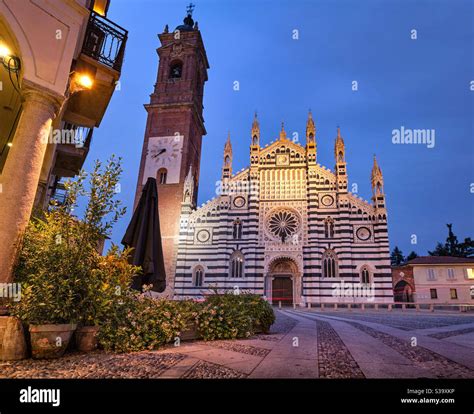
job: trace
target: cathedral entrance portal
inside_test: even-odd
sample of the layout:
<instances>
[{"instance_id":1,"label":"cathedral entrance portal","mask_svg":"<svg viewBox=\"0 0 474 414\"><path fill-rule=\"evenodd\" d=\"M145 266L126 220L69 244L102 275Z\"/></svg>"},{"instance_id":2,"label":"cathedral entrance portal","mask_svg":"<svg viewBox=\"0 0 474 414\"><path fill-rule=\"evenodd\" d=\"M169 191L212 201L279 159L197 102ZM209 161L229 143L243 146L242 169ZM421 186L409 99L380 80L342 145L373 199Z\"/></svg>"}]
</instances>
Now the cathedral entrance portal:
<instances>
[{"instance_id":1,"label":"cathedral entrance portal","mask_svg":"<svg viewBox=\"0 0 474 414\"><path fill-rule=\"evenodd\" d=\"M272 303L276 304L281 302L282 306L291 306L293 303L293 283L290 275L287 276L283 275L278 275L273 278L272 283Z\"/></svg>"},{"instance_id":2,"label":"cathedral entrance portal","mask_svg":"<svg viewBox=\"0 0 474 414\"><path fill-rule=\"evenodd\" d=\"M296 264L291 258L280 258L272 262L269 268L269 272L267 275L267 294L271 299L271 303L275 305L281 303L282 306L291 306L299 301L297 297L298 287L300 285L298 269Z\"/></svg>"}]
</instances>

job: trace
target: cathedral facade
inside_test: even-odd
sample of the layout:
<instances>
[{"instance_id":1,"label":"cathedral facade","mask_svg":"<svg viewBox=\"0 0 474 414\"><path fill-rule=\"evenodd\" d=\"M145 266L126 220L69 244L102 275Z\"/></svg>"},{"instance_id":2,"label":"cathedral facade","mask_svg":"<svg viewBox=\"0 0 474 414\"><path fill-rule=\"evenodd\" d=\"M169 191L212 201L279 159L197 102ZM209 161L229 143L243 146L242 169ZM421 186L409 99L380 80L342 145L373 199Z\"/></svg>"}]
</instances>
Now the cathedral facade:
<instances>
[{"instance_id":1,"label":"cathedral facade","mask_svg":"<svg viewBox=\"0 0 474 414\"><path fill-rule=\"evenodd\" d=\"M282 124L279 136L272 144L261 145L259 121L255 115L249 134L249 167L235 173L232 169L232 144L229 136L225 145L221 180L216 188L216 196L200 207L196 206L199 177L201 139L205 132L202 115L202 95L209 68L200 32L189 13L183 24L168 34L168 27L160 37L158 80L147 109L148 119L136 198L149 175L155 177L158 183L159 209L169 294L176 298L199 298L215 289L222 291L250 291L264 296L273 303L304 305L325 302L358 303L366 301L387 303L393 300L383 176L375 158L371 178L373 197L370 203L349 192L344 140L338 127L334 145L335 168L331 171L317 162L317 134L312 114L308 114L305 147L289 139Z\"/></svg>"}]
</instances>

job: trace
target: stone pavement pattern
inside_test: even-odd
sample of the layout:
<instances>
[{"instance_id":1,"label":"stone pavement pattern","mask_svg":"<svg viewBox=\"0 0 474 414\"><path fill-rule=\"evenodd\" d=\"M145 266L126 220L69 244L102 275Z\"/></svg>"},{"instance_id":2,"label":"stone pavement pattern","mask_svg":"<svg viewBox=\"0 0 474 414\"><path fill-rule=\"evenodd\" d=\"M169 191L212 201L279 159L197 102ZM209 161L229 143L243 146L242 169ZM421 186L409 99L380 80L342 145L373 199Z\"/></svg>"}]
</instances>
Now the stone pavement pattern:
<instances>
[{"instance_id":1,"label":"stone pavement pattern","mask_svg":"<svg viewBox=\"0 0 474 414\"><path fill-rule=\"evenodd\" d=\"M12 362L0 362L0 378L421 378L474 378L474 315L457 313L417 313L409 311L323 311L285 308L277 311L277 320L268 335L259 335L243 340L206 342L202 341L184 342L179 347L169 346L161 350L122 354L113 354L100 351L86 354L72 353L58 360L28 360Z\"/></svg>"}]
</instances>

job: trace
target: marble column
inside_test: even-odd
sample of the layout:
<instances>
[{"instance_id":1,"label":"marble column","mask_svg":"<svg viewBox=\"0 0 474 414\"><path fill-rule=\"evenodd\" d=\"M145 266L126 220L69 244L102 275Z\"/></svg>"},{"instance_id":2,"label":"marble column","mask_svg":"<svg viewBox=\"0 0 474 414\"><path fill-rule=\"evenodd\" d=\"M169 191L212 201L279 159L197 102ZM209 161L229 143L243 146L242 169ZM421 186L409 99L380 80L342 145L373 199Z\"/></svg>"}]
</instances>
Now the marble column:
<instances>
[{"instance_id":1,"label":"marble column","mask_svg":"<svg viewBox=\"0 0 474 414\"><path fill-rule=\"evenodd\" d=\"M52 122L58 113L64 100L63 97L24 79L22 86L23 108L12 143L0 179L0 282L9 282L13 280L12 268L16 258L21 237L29 221L37 189L44 156L48 143L48 138Z\"/></svg>"}]
</instances>

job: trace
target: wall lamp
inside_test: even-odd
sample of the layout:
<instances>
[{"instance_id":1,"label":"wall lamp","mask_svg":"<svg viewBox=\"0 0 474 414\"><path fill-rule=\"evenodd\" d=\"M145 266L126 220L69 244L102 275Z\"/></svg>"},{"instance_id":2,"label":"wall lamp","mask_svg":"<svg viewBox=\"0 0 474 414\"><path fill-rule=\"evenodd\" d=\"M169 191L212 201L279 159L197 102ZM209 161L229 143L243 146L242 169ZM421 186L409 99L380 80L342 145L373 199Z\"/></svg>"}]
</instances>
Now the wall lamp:
<instances>
[{"instance_id":1,"label":"wall lamp","mask_svg":"<svg viewBox=\"0 0 474 414\"><path fill-rule=\"evenodd\" d=\"M86 73L78 72L74 71L70 73L71 79L70 86L70 90L71 94L84 90L90 90L94 83L94 81L91 76Z\"/></svg>"},{"instance_id":2,"label":"wall lamp","mask_svg":"<svg viewBox=\"0 0 474 414\"><path fill-rule=\"evenodd\" d=\"M0 62L9 72L18 73L21 69L21 59L13 55L9 48L3 44L0 44Z\"/></svg>"}]
</instances>

